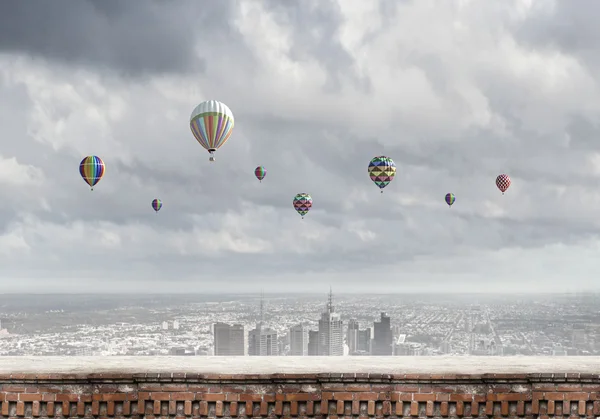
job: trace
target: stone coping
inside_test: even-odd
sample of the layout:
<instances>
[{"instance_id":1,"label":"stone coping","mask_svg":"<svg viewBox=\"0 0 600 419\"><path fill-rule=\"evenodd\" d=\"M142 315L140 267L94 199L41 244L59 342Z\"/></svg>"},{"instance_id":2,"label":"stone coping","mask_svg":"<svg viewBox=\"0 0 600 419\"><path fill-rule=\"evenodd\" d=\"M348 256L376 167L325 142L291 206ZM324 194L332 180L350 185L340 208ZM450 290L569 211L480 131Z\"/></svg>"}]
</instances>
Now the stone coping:
<instances>
[{"instance_id":1,"label":"stone coping","mask_svg":"<svg viewBox=\"0 0 600 419\"><path fill-rule=\"evenodd\" d=\"M90 376L123 378L127 377L174 379L172 377L222 380L227 379L270 378L290 379L294 378L325 377L353 380L357 378L380 379L454 379L462 377L466 379L473 376L520 377L524 378L534 376L559 379L589 377L597 381L600 377L600 357L529 357L525 356L505 357L409 357L405 356L391 357L224 357L189 356L155 357L84 356L80 357L0 357L0 378L44 379L51 375L56 378L63 377Z\"/></svg>"}]
</instances>

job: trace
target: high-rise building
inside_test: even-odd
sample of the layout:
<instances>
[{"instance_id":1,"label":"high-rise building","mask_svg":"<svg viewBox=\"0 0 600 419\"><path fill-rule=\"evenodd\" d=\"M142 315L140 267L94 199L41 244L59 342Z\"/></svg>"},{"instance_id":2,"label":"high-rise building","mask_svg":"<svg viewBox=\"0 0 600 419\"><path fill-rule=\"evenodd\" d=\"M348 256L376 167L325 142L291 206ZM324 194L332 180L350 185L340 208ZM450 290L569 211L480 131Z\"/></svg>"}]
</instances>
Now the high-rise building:
<instances>
[{"instance_id":1,"label":"high-rise building","mask_svg":"<svg viewBox=\"0 0 600 419\"><path fill-rule=\"evenodd\" d=\"M348 321L347 338L347 342L349 350L349 355L369 355L371 351L372 332L372 328L368 328L364 330L359 330L359 323L354 318Z\"/></svg>"},{"instance_id":2,"label":"high-rise building","mask_svg":"<svg viewBox=\"0 0 600 419\"><path fill-rule=\"evenodd\" d=\"M278 344L277 333L272 329L264 327L264 297L261 292L260 309L260 317L255 329L250 331L248 337L248 355L253 356L274 356L278 354Z\"/></svg>"},{"instance_id":3,"label":"high-rise building","mask_svg":"<svg viewBox=\"0 0 600 419\"><path fill-rule=\"evenodd\" d=\"M308 345L308 356L318 356L319 354L319 332L310 330L309 332Z\"/></svg>"},{"instance_id":4,"label":"high-rise building","mask_svg":"<svg viewBox=\"0 0 600 419\"><path fill-rule=\"evenodd\" d=\"M362 355L366 355L371 354L372 350L373 334L373 328L366 328L366 329L358 331L358 345L355 353Z\"/></svg>"},{"instance_id":5,"label":"high-rise building","mask_svg":"<svg viewBox=\"0 0 600 419\"><path fill-rule=\"evenodd\" d=\"M333 304L333 295L330 288L329 298L326 310L322 315L319 321L318 340L318 356L342 356L344 352L343 337L343 323L340 317L340 314L335 312Z\"/></svg>"},{"instance_id":6,"label":"high-rise building","mask_svg":"<svg viewBox=\"0 0 600 419\"><path fill-rule=\"evenodd\" d=\"M300 324L295 326L294 326L289 329L290 351L291 356L308 356L308 351L309 331L307 327Z\"/></svg>"},{"instance_id":7,"label":"high-rise building","mask_svg":"<svg viewBox=\"0 0 600 419\"><path fill-rule=\"evenodd\" d=\"M373 342L372 355L379 356L391 356L393 353L393 337L390 318L382 311L380 321L374 323L374 338Z\"/></svg>"},{"instance_id":8,"label":"high-rise building","mask_svg":"<svg viewBox=\"0 0 600 419\"><path fill-rule=\"evenodd\" d=\"M348 322L346 339L349 350L349 354L356 352L358 345L358 340L359 324L356 319L350 319Z\"/></svg>"},{"instance_id":9,"label":"high-rise building","mask_svg":"<svg viewBox=\"0 0 600 419\"><path fill-rule=\"evenodd\" d=\"M259 324L256 328L250 331L248 337L248 355L253 356L274 356L278 354L278 347L277 332L269 328L264 328Z\"/></svg>"},{"instance_id":10,"label":"high-rise building","mask_svg":"<svg viewBox=\"0 0 600 419\"><path fill-rule=\"evenodd\" d=\"M242 356L246 354L246 336L244 326L240 324L229 325L229 324L218 322L213 325L214 349L214 356Z\"/></svg>"}]
</instances>

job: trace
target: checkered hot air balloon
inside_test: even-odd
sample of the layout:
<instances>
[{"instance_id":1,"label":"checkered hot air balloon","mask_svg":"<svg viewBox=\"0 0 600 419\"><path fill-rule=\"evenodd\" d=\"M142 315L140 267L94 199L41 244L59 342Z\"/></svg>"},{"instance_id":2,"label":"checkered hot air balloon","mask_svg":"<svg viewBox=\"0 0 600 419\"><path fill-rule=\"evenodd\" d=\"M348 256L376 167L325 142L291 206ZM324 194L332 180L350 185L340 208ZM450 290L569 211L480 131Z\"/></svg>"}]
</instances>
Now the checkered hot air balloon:
<instances>
[{"instance_id":1,"label":"checkered hot air balloon","mask_svg":"<svg viewBox=\"0 0 600 419\"><path fill-rule=\"evenodd\" d=\"M157 214L160 209L161 209L163 204L161 200L159 199L154 199L152 202L152 207Z\"/></svg>"},{"instance_id":2,"label":"checkered hot air balloon","mask_svg":"<svg viewBox=\"0 0 600 419\"><path fill-rule=\"evenodd\" d=\"M89 185L92 191L95 185L100 181L103 176L105 172L105 165L101 158L97 156L86 156L80 163L79 170L80 174L85 182Z\"/></svg>"},{"instance_id":3,"label":"checkered hot air balloon","mask_svg":"<svg viewBox=\"0 0 600 419\"><path fill-rule=\"evenodd\" d=\"M455 195L452 193L447 193L445 197L445 202L449 205L447 206L451 207L455 201Z\"/></svg>"},{"instance_id":4,"label":"checkered hot air balloon","mask_svg":"<svg viewBox=\"0 0 600 419\"><path fill-rule=\"evenodd\" d=\"M309 211L312 207L312 197L307 193L299 193L294 197L293 202L294 209L301 215L303 220L304 217Z\"/></svg>"},{"instance_id":5,"label":"checkered hot air balloon","mask_svg":"<svg viewBox=\"0 0 600 419\"><path fill-rule=\"evenodd\" d=\"M190 118L190 127L192 132L198 143L210 153L209 161L215 161L214 152L226 143L231 135L234 124L234 117L228 106L220 102L214 100L210 100L200 103L193 111Z\"/></svg>"},{"instance_id":6,"label":"checkered hot air balloon","mask_svg":"<svg viewBox=\"0 0 600 419\"><path fill-rule=\"evenodd\" d=\"M262 166L258 166L255 170L254 172L257 179L261 182L263 182L262 181L266 175L266 169Z\"/></svg>"},{"instance_id":7,"label":"checkered hot air balloon","mask_svg":"<svg viewBox=\"0 0 600 419\"><path fill-rule=\"evenodd\" d=\"M368 172L371 179L381 190L381 193L383 193L383 189L394 179L396 172L396 166L394 162L391 158L384 156L379 156L372 159L369 164L368 168Z\"/></svg>"},{"instance_id":8,"label":"checkered hot air balloon","mask_svg":"<svg viewBox=\"0 0 600 419\"><path fill-rule=\"evenodd\" d=\"M505 191L509 188L511 184L511 180L509 176L506 174L500 174L496 179L496 185L503 195Z\"/></svg>"}]
</instances>

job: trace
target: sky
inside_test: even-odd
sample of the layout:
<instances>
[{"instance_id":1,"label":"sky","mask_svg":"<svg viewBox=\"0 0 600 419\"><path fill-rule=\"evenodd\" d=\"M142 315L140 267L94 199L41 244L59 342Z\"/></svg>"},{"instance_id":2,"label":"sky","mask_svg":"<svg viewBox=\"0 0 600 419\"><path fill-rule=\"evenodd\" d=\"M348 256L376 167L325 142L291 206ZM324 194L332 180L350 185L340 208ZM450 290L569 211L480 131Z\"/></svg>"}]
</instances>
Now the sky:
<instances>
[{"instance_id":1,"label":"sky","mask_svg":"<svg viewBox=\"0 0 600 419\"><path fill-rule=\"evenodd\" d=\"M600 78L600 3L594 1L472 0L309 0L298 2L243 0L198 1L30 0L0 4L0 292L173 292L177 293L264 292L342 292L555 292L600 289ZM213 99L227 104L236 118L232 136L211 161L189 131L189 117L196 104ZM396 161L397 175L382 195L366 174L369 160L383 154ZM92 193L79 175L78 164L87 155L101 156L107 171ZM292 197L301 192L312 194L313 208L303 220L292 208ZM513 179L504 196L495 186L495 177L504 172ZM260 184L252 173L258 164L266 167L267 176ZM155 197L165 204L157 215L150 206ZM447 192L457 195L452 209L443 202Z\"/></svg>"}]
</instances>

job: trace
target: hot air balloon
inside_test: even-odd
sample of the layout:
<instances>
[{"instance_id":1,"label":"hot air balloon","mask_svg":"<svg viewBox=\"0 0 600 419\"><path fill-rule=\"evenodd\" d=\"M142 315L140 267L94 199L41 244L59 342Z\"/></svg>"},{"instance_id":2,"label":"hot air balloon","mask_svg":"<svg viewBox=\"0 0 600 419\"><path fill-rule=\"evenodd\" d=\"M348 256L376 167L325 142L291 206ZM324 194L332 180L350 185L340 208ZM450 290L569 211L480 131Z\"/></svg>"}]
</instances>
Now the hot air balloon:
<instances>
[{"instance_id":1,"label":"hot air balloon","mask_svg":"<svg viewBox=\"0 0 600 419\"><path fill-rule=\"evenodd\" d=\"M214 152L218 149L228 140L232 132L234 125L234 117L230 109L225 104L212 100L200 103L191 113L190 122L190 127L193 134L196 139L210 154L209 161L215 162Z\"/></svg>"},{"instance_id":2,"label":"hot air balloon","mask_svg":"<svg viewBox=\"0 0 600 419\"><path fill-rule=\"evenodd\" d=\"M162 207L162 201L159 199L154 199L152 202L152 207L155 211L157 214Z\"/></svg>"},{"instance_id":3,"label":"hot air balloon","mask_svg":"<svg viewBox=\"0 0 600 419\"><path fill-rule=\"evenodd\" d=\"M303 219L306 214L308 213L312 206L312 198L309 194L305 193L299 193L294 197L293 202L294 209L301 215Z\"/></svg>"},{"instance_id":4,"label":"hot air balloon","mask_svg":"<svg viewBox=\"0 0 600 419\"><path fill-rule=\"evenodd\" d=\"M262 182L262 180L266 175L266 170L263 166L259 166L254 170L255 175L260 182Z\"/></svg>"},{"instance_id":5,"label":"hot air balloon","mask_svg":"<svg viewBox=\"0 0 600 419\"><path fill-rule=\"evenodd\" d=\"M105 172L105 165L101 158L97 156L86 156L80 163L79 170L80 174L84 180L90 187L92 191L94 186L100 181L103 176Z\"/></svg>"},{"instance_id":6,"label":"hot air balloon","mask_svg":"<svg viewBox=\"0 0 600 419\"><path fill-rule=\"evenodd\" d=\"M511 184L511 180L509 176L506 174L500 174L496 179L496 185L503 195L505 191L509 188Z\"/></svg>"},{"instance_id":7,"label":"hot air balloon","mask_svg":"<svg viewBox=\"0 0 600 419\"><path fill-rule=\"evenodd\" d=\"M455 201L455 195L452 193L447 193L445 197L445 202L449 205L447 206L451 207Z\"/></svg>"},{"instance_id":8,"label":"hot air balloon","mask_svg":"<svg viewBox=\"0 0 600 419\"><path fill-rule=\"evenodd\" d=\"M372 159L368 167L368 172L372 181L381 189L381 193L383 193L383 189L393 180L396 173L396 166L394 162L391 158L384 156L379 156Z\"/></svg>"}]
</instances>

